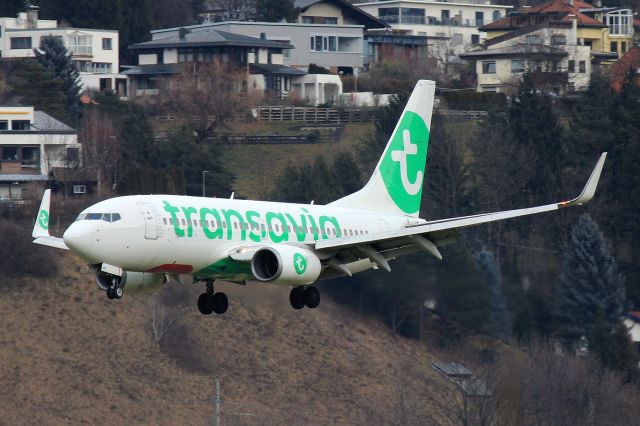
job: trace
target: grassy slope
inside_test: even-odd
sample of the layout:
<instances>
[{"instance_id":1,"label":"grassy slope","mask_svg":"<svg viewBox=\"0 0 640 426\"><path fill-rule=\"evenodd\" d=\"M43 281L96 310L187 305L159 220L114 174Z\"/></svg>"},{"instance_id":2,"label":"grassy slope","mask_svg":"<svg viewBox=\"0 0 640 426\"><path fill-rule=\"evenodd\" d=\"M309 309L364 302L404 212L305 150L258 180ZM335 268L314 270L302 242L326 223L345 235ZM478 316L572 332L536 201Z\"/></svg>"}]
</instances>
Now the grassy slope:
<instances>
[{"instance_id":1,"label":"grassy slope","mask_svg":"<svg viewBox=\"0 0 640 426\"><path fill-rule=\"evenodd\" d=\"M339 143L292 145L237 145L229 146L225 153L224 160L236 177L234 188L236 195L248 198L265 199L272 190L274 181L289 163L297 165L312 161L319 156L324 156L327 161L331 161L335 154L348 151L354 153L357 146L368 135L372 133L373 128L371 123L354 123L344 125ZM238 132L247 134L276 132L280 134L287 134L286 129L282 128L282 123L275 123L273 128L263 124L259 132L252 131ZM292 126L301 123L288 123Z\"/></svg>"},{"instance_id":2,"label":"grassy slope","mask_svg":"<svg viewBox=\"0 0 640 426\"><path fill-rule=\"evenodd\" d=\"M129 296L119 301L110 301L96 288L81 261L66 253L61 255L64 265L62 277L40 280L27 279L17 290L0 287L0 311L3 315L0 344L0 424L210 424L213 412L214 377L220 378L225 399L242 405L224 405L224 412L253 413L252 417L225 416L222 424L358 424L384 423L396 405L394 372L401 365L411 365L410 387L424 389L425 379L435 376L430 367L435 357L414 341L391 336L385 326L373 320L360 317L326 299L318 310L293 311L288 305L288 288L253 286L249 288L220 284L231 297L230 311L222 316L202 317L193 306L201 286L169 284L156 296ZM159 343L153 341L151 329L152 305L159 300L165 300L161 306L178 320L173 332Z\"/></svg>"}]
</instances>

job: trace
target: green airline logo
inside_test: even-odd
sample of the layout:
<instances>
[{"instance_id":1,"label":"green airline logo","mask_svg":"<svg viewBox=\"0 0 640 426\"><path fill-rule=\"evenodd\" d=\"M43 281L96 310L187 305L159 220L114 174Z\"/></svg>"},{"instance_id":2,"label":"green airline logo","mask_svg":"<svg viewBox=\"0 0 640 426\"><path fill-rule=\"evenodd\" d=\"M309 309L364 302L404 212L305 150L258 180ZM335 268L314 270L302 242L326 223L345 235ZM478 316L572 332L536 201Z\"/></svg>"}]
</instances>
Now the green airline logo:
<instances>
[{"instance_id":1,"label":"green airline logo","mask_svg":"<svg viewBox=\"0 0 640 426\"><path fill-rule=\"evenodd\" d=\"M307 262L305 257L301 254L300 253L296 253L293 258L294 268L297 274L299 275L303 275L306 270L307 266Z\"/></svg>"},{"instance_id":2,"label":"green airline logo","mask_svg":"<svg viewBox=\"0 0 640 426\"><path fill-rule=\"evenodd\" d=\"M316 241L320 239L327 239L331 236L342 237L341 225L336 217L323 215L317 216L312 215L306 208L301 208L298 213L289 213L268 211L263 214L257 211L251 210L241 211L233 209L199 208L191 206L176 206L165 200L162 207L171 217L170 222L177 237L193 238L194 228L198 225L207 239L223 239L232 240L238 238L243 241L248 239L254 242L260 242L264 240L270 240L275 243L291 241L303 242L310 238Z\"/></svg>"},{"instance_id":3,"label":"green airline logo","mask_svg":"<svg viewBox=\"0 0 640 426\"><path fill-rule=\"evenodd\" d=\"M380 166L380 173L388 193L397 206L405 213L412 214L419 211L422 188L429 136L429 131L423 119L417 114L410 111L406 111L384 157Z\"/></svg>"},{"instance_id":4,"label":"green airline logo","mask_svg":"<svg viewBox=\"0 0 640 426\"><path fill-rule=\"evenodd\" d=\"M38 219L38 223L41 228L45 230L48 230L49 216L48 212L46 210L42 210L39 212Z\"/></svg>"}]
</instances>

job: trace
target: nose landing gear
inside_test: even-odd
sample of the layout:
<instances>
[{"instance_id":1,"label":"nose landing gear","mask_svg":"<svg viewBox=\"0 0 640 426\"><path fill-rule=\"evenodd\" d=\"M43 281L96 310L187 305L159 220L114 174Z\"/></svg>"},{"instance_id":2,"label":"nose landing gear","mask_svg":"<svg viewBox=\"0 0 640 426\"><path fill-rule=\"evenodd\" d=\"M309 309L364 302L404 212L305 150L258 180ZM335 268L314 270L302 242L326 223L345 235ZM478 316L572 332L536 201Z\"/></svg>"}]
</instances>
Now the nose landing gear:
<instances>
[{"instance_id":1,"label":"nose landing gear","mask_svg":"<svg viewBox=\"0 0 640 426\"><path fill-rule=\"evenodd\" d=\"M219 292L215 294L212 280L206 280L206 292L201 294L198 298L197 304L199 311L204 315L208 315L214 312L217 314L222 314L226 312L228 308L228 299L225 293Z\"/></svg>"},{"instance_id":2,"label":"nose landing gear","mask_svg":"<svg viewBox=\"0 0 640 426\"><path fill-rule=\"evenodd\" d=\"M121 299L123 295L123 287L121 284L121 278L116 276L112 276L110 284L107 288L106 292L108 299Z\"/></svg>"}]
</instances>

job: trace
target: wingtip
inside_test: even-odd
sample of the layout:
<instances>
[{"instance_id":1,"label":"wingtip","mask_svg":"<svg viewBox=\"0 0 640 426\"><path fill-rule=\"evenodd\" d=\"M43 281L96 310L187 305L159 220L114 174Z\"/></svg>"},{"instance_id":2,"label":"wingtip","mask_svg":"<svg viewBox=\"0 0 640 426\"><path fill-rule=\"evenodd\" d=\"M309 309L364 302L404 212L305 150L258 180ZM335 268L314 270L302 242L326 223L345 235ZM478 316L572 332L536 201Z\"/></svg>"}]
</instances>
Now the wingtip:
<instances>
[{"instance_id":1,"label":"wingtip","mask_svg":"<svg viewBox=\"0 0 640 426\"><path fill-rule=\"evenodd\" d=\"M606 158L608 152L603 152L600 156L585 186L579 196L571 200L558 203L558 207L561 208L577 205L581 205L590 201L594 197L601 174Z\"/></svg>"}]
</instances>

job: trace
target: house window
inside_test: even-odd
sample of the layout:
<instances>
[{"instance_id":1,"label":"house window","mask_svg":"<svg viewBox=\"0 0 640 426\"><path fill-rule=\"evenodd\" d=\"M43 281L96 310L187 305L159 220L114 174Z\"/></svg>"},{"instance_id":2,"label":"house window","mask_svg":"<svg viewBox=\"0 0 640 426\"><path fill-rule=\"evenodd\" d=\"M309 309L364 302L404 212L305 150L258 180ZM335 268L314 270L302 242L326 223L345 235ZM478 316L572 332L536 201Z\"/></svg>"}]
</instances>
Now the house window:
<instances>
[{"instance_id":1,"label":"house window","mask_svg":"<svg viewBox=\"0 0 640 426\"><path fill-rule=\"evenodd\" d=\"M31 37L11 37L10 40L10 45L11 49L31 49L32 47L32 41Z\"/></svg>"},{"instance_id":2,"label":"house window","mask_svg":"<svg viewBox=\"0 0 640 426\"><path fill-rule=\"evenodd\" d=\"M484 25L484 12L475 12L475 26L480 26Z\"/></svg>"},{"instance_id":3,"label":"house window","mask_svg":"<svg viewBox=\"0 0 640 426\"><path fill-rule=\"evenodd\" d=\"M586 61L579 61L579 73L586 73Z\"/></svg>"},{"instance_id":4,"label":"house window","mask_svg":"<svg viewBox=\"0 0 640 426\"><path fill-rule=\"evenodd\" d=\"M92 36L88 35L70 35L69 38L69 50L75 55L92 55Z\"/></svg>"},{"instance_id":5,"label":"house window","mask_svg":"<svg viewBox=\"0 0 640 426\"><path fill-rule=\"evenodd\" d=\"M527 35L526 38L526 44L535 45L540 44L540 36L538 35Z\"/></svg>"},{"instance_id":6,"label":"house window","mask_svg":"<svg viewBox=\"0 0 640 426\"><path fill-rule=\"evenodd\" d=\"M86 192L86 185L73 185L73 193L76 194L85 194Z\"/></svg>"},{"instance_id":7,"label":"house window","mask_svg":"<svg viewBox=\"0 0 640 426\"><path fill-rule=\"evenodd\" d=\"M483 61L482 64L482 73L485 74L495 74L496 72L496 62L494 61Z\"/></svg>"},{"instance_id":8,"label":"house window","mask_svg":"<svg viewBox=\"0 0 640 426\"><path fill-rule=\"evenodd\" d=\"M8 130L8 121L6 120L0 120L0 131L3 130Z\"/></svg>"},{"instance_id":9,"label":"house window","mask_svg":"<svg viewBox=\"0 0 640 426\"><path fill-rule=\"evenodd\" d=\"M378 11L379 17L383 22L391 24L395 24L399 23L400 17L400 8L379 8Z\"/></svg>"},{"instance_id":10,"label":"house window","mask_svg":"<svg viewBox=\"0 0 640 426\"><path fill-rule=\"evenodd\" d=\"M194 60L194 53L193 49L187 48L179 48L178 51L178 62L193 62Z\"/></svg>"},{"instance_id":11,"label":"house window","mask_svg":"<svg viewBox=\"0 0 640 426\"><path fill-rule=\"evenodd\" d=\"M33 168L37 168L40 162L39 149L38 147L21 147L22 163L22 167Z\"/></svg>"},{"instance_id":12,"label":"house window","mask_svg":"<svg viewBox=\"0 0 640 426\"><path fill-rule=\"evenodd\" d=\"M472 34L471 37L471 43L474 44L479 44L480 42L480 36L477 34Z\"/></svg>"},{"instance_id":13,"label":"house window","mask_svg":"<svg viewBox=\"0 0 640 426\"><path fill-rule=\"evenodd\" d=\"M156 83L156 78L154 77L147 77L145 78L140 78L138 81L138 89L142 90L151 89L155 89L157 88Z\"/></svg>"},{"instance_id":14,"label":"house window","mask_svg":"<svg viewBox=\"0 0 640 426\"><path fill-rule=\"evenodd\" d=\"M551 44L554 45L566 45L566 36L563 34L556 34L551 36Z\"/></svg>"},{"instance_id":15,"label":"house window","mask_svg":"<svg viewBox=\"0 0 640 426\"><path fill-rule=\"evenodd\" d=\"M621 43L621 53L626 53L627 49L627 42L623 41Z\"/></svg>"},{"instance_id":16,"label":"house window","mask_svg":"<svg viewBox=\"0 0 640 426\"><path fill-rule=\"evenodd\" d=\"M571 73L575 73L575 60L568 60L568 72Z\"/></svg>"},{"instance_id":17,"label":"house window","mask_svg":"<svg viewBox=\"0 0 640 426\"><path fill-rule=\"evenodd\" d=\"M498 86L492 85L482 85L481 88L482 92L487 92L494 93L498 92Z\"/></svg>"},{"instance_id":18,"label":"house window","mask_svg":"<svg viewBox=\"0 0 640 426\"><path fill-rule=\"evenodd\" d=\"M111 73L112 68L112 64L108 63L93 63L92 69L93 68L93 73L103 73L101 74Z\"/></svg>"},{"instance_id":19,"label":"house window","mask_svg":"<svg viewBox=\"0 0 640 426\"><path fill-rule=\"evenodd\" d=\"M610 44L610 52L617 52L618 48L617 43L616 41L612 41Z\"/></svg>"},{"instance_id":20,"label":"house window","mask_svg":"<svg viewBox=\"0 0 640 426\"><path fill-rule=\"evenodd\" d=\"M401 23L410 24L425 24L425 8L401 8L400 13L401 11Z\"/></svg>"},{"instance_id":21,"label":"house window","mask_svg":"<svg viewBox=\"0 0 640 426\"><path fill-rule=\"evenodd\" d=\"M333 17L311 16L303 16L302 19L302 23L309 24L316 24L333 25L337 25L337 17Z\"/></svg>"},{"instance_id":22,"label":"house window","mask_svg":"<svg viewBox=\"0 0 640 426\"><path fill-rule=\"evenodd\" d=\"M30 122L27 120L12 120L12 130L22 131L26 131L30 130Z\"/></svg>"},{"instance_id":23,"label":"house window","mask_svg":"<svg viewBox=\"0 0 640 426\"><path fill-rule=\"evenodd\" d=\"M492 18L493 21L497 21L497 20L501 19L501 12L497 10L495 11L493 11Z\"/></svg>"},{"instance_id":24,"label":"house window","mask_svg":"<svg viewBox=\"0 0 640 426\"><path fill-rule=\"evenodd\" d=\"M102 49L105 50L112 50L112 38L102 38Z\"/></svg>"},{"instance_id":25,"label":"house window","mask_svg":"<svg viewBox=\"0 0 640 426\"><path fill-rule=\"evenodd\" d=\"M524 60L512 60L511 63L511 72L514 73L521 73L525 71L525 64Z\"/></svg>"},{"instance_id":26,"label":"house window","mask_svg":"<svg viewBox=\"0 0 640 426\"><path fill-rule=\"evenodd\" d=\"M312 51L320 52L325 51L330 51L334 52L337 51L337 36L311 36L310 41L311 39L310 46Z\"/></svg>"},{"instance_id":27,"label":"house window","mask_svg":"<svg viewBox=\"0 0 640 426\"><path fill-rule=\"evenodd\" d=\"M0 159L3 161L17 161L18 159L18 148L16 147L8 147L6 146L1 148L2 155Z\"/></svg>"}]
</instances>

